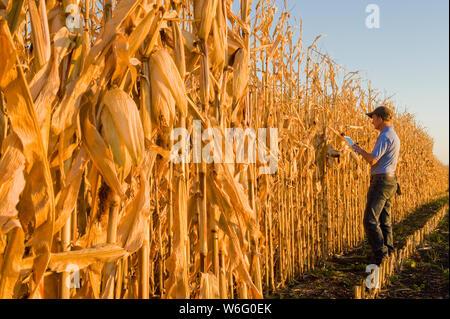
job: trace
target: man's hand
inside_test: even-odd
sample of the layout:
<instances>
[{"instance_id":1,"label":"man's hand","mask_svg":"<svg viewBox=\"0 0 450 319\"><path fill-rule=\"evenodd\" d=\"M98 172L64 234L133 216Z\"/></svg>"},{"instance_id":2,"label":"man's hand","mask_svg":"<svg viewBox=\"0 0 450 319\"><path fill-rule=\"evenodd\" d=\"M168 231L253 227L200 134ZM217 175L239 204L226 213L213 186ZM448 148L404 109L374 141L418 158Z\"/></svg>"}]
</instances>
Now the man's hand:
<instances>
[{"instance_id":1,"label":"man's hand","mask_svg":"<svg viewBox=\"0 0 450 319\"><path fill-rule=\"evenodd\" d=\"M358 154L362 154L364 150L358 145L356 144L355 143L352 147L353 151Z\"/></svg>"}]
</instances>

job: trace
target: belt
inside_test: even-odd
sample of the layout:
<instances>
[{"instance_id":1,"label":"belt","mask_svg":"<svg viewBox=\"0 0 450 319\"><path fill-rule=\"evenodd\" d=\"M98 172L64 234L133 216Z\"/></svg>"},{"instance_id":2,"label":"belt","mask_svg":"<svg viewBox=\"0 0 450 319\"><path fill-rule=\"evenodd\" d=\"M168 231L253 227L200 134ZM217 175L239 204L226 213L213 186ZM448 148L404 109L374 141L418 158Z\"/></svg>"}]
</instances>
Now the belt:
<instances>
[{"instance_id":1,"label":"belt","mask_svg":"<svg viewBox=\"0 0 450 319\"><path fill-rule=\"evenodd\" d=\"M375 175L371 175L371 179L375 178L379 178L386 177L393 178L397 176L394 174L373 174Z\"/></svg>"}]
</instances>

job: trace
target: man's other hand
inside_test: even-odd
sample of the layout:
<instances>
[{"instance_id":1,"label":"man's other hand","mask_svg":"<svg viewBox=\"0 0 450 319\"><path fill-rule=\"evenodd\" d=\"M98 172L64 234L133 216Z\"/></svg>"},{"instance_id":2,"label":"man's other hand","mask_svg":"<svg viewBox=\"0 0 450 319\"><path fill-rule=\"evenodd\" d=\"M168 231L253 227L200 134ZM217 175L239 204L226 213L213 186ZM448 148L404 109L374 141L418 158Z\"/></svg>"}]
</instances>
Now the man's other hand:
<instances>
[{"instance_id":1,"label":"man's other hand","mask_svg":"<svg viewBox=\"0 0 450 319\"><path fill-rule=\"evenodd\" d=\"M359 145L355 144L352 147L353 151L358 154L362 154L363 152L363 150Z\"/></svg>"}]
</instances>

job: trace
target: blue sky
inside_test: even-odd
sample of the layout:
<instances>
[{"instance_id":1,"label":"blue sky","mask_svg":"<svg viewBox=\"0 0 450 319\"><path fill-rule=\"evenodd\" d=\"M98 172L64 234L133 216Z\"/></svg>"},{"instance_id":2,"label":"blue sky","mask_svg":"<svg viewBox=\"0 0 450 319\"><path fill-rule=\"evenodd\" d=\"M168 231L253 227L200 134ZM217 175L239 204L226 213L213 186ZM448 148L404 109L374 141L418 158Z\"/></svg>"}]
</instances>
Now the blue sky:
<instances>
[{"instance_id":1,"label":"blue sky","mask_svg":"<svg viewBox=\"0 0 450 319\"><path fill-rule=\"evenodd\" d=\"M373 87L389 96L393 95L397 109L406 110L415 115L416 119L435 140L434 154L445 164L449 164L449 0L386 0L382 1L344 0L287 0L287 6L291 13L291 18L303 19L303 37L305 46L309 45L318 34L327 35L319 41L319 48L331 56L348 71L361 70L363 78L371 80ZM365 23L366 17L370 14L365 11L368 4L377 4L380 9L380 29L368 29ZM279 11L283 9L283 0L276 0Z\"/></svg>"}]
</instances>

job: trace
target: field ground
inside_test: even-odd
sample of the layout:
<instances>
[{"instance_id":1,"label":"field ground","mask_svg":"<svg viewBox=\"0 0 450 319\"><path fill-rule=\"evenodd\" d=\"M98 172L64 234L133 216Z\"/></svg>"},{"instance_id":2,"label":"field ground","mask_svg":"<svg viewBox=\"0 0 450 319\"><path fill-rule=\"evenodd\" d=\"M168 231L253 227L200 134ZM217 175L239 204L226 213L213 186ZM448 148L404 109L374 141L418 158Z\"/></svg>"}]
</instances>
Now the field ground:
<instances>
[{"instance_id":1,"label":"field ground","mask_svg":"<svg viewBox=\"0 0 450 319\"><path fill-rule=\"evenodd\" d=\"M426 237L424 242L411 257L404 262L402 270L391 277L391 284L380 291L378 298L449 298L449 215L447 214L436 230ZM298 299L344 299L353 298L353 286L357 285L368 275L365 271L370 255L370 248L366 240L360 246L346 254L334 256L315 269L304 274L288 286L280 289L275 293L265 298ZM399 248L403 246L407 237L417 229L421 228L430 217L449 201L448 193L447 195L420 207L406 219L394 226L394 237L395 247Z\"/></svg>"},{"instance_id":2,"label":"field ground","mask_svg":"<svg viewBox=\"0 0 450 319\"><path fill-rule=\"evenodd\" d=\"M380 298L403 298L407 299L424 298L428 299L443 298L449 299L449 215L447 214L440 224L437 230L427 237L424 243L416 252L413 256L404 263L404 267L400 273L391 277L391 283L390 287L379 295Z\"/></svg>"}]
</instances>

